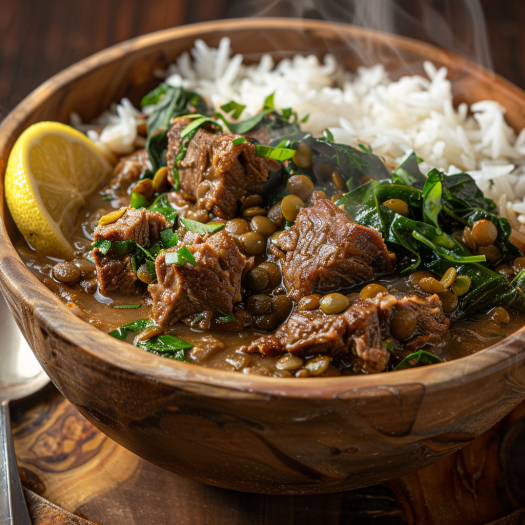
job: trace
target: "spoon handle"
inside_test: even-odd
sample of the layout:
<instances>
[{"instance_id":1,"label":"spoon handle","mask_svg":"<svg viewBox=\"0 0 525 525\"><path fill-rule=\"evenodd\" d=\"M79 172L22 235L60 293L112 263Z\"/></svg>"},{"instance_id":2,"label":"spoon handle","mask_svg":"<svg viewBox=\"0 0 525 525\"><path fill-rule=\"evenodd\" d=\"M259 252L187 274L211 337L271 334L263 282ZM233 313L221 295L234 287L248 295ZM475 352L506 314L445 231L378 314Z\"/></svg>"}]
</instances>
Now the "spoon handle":
<instances>
[{"instance_id":1,"label":"spoon handle","mask_svg":"<svg viewBox=\"0 0 525 525\"><path fill-rule=\"evenodd\" d=\"M11 430L8 401L5 401L0 404L0 524L31 525L31 522L24 497L18 472Z\"/></svg>"}]
</instances>

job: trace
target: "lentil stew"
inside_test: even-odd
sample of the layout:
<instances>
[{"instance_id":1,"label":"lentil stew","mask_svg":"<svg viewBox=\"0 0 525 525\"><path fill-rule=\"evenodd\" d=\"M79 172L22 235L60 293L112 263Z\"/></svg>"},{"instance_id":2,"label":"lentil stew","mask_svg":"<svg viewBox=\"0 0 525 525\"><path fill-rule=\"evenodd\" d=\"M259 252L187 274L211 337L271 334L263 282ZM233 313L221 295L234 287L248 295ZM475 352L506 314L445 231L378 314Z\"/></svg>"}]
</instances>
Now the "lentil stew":
<instances>
[{"instance_id":1,"label":"lentil stew","mask_svg":"<svg viewBox=\"0 0 525 525\"><path fill-rule=\"evenodd\" d=\"M415 154L410 152L399 166L388 166L365 144L355 148L335 143L328 130L322 139L303 133L293 111L277 112L270 104L254 119L234 123L214 113L196 93L185 92L182 105L166 104L171 91L159 88L145 98L153 107L135 153L120 158L110 180L88 198L75 228L68 238L75 251L70 261L33 250L26 239L16 246L26 265L78 316L114 337L161 356L212 367L277 377L325 377L399 370L458 358L483 349L516 331L525 323L525 257L511 241L508 220L498 217L495 203L484 197L469 174L447 175L435 169L426 176L420 172Z\"/></svg>"}]
</instances>

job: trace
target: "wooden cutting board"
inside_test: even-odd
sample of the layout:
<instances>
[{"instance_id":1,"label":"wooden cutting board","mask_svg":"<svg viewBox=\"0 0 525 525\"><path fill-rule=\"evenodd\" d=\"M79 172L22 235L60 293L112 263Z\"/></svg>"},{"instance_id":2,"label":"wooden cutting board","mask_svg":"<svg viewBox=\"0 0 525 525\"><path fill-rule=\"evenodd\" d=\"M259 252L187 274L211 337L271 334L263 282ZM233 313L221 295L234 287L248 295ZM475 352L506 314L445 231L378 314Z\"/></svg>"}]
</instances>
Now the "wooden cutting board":
<instances>
[{"instance_id":1,"label":"wooden cutting board","mask_svg":"<svg viewBox=\"0 0 525 525\"><path fill-rule=\"evenodd\" d=\"M53 386L49 385L41 392L11 405L12 425L19 467L34 525L78 525L92 522L99 525L286 525L335 524L384 525L421 524L434 525L512 525L525 524L525 401L495 427L459 451L418 472L386 484L343 493L315 496L266 496L235 492L207 486L176 476L146 462L112 441L90 424ZM173 446L183 447L185 443L174 443Z\"/></svg>"}]
</instances>

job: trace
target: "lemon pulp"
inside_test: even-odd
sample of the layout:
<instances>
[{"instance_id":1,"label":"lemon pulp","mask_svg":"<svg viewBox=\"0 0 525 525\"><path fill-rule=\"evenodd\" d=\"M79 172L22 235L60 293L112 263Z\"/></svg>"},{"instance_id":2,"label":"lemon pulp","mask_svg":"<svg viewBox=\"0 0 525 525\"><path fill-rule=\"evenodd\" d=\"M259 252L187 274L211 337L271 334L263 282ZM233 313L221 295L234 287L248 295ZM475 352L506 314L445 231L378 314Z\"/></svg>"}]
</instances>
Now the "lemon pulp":
<instances>
[{"instance_id":1,"label":"lemon pulp","mask_svg":"<svg viewBox=\"0 0 525 525\"><path fill-rule=\"evenodd\" d=\"M33 125L23 132L15 144L8 160L5 179L5 193L8 206L15 223L30 245L40 253L60 258L69 259L73 257L73 248L68 240L76 226L80 212L90 194L98 188L111 172L111 167L96 145L80 132L69 126L54 122L42 122Z\"/></svg>"}]
</instances>

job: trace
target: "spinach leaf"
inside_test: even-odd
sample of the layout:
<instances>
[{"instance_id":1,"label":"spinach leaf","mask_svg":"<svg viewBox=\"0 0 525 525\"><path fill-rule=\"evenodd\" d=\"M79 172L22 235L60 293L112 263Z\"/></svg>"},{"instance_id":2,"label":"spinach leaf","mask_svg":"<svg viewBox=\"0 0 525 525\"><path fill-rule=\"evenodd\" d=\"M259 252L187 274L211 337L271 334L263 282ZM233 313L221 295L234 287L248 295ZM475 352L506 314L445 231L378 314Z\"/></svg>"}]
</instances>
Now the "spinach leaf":
<instances>
[{"instance_id":1,"label":"spinach leaf","mask_svg":"<svg viewBox=\"0 0 525 525\"><path fill-rule=\"evenodd\" d=\"M139 320L133 321L124 325L109 333L109 335L116 338L121 340L125 340L128 336L130 332L136 332L141 331L151 326L155 326L156 324L153 320L149 319L141 319Z\"/></svg>"},{"instance_id":2,"label":"spinach leaf","mask_svg":"<svg viewBox=\"0 0 525 525\"><path fill-rule=\"evenodd\" d=\"M460 304L452 318L457 319L463 316L467 312L492 308L498 306L525 311L525 297L520 288L509 282L506 277L481 264L473 263L466 264L452 263L438 256L429 250L425 250L422 256L425 269L441 277L451 265L456 268L457 275L468 276L471 280L471 285L467 293L459 297Z\"/></svg>"},{"instance_id":3,"label":"spinach leaf","mask_svg":"<svg viewBox=\"0 0 525 525\"><path fill-rule=\"evenodd\" d=\"M402 269L401 273L405 274L414 270L421 264L421 255L422 245L427 246L445 260L456 262L485 262L485 256L474 256L452 237L431 225L396 214L381 203L390 195L395 194L399 198L414 205L420 202L421 191L407 186L372 180L345 195L336 203L344 206L345 210L349 212L359 224L373 228L381 232L385 241L395 245L413 258L413 262L408 266Z\"/></svg>"},{"instance_id":4,"label":"spinach leaf","mask_svg":"<svg viewBox=\"0 0 525 525\"><path fill-rule=\"evenodd\" d=\"M184 352L185 349L189 349L193 347L191 343L181 340L169 335L159 335L148 340L137 342L137 346L145 350L162 356L163 357L169 358L181 361L187 361Z\"/></svg>"},{"instance_id":5,"label":"spinach leaf","mask_svg":"<svg viewBox=\"0 0 525 525\"><path fill-rule=\"evenodd\" d=\"M485 197L470 175L463 173L451 175L443 175L443 183L444 200L449 208L453 210L469 209L474 208L480 208L492 214L497 214L497 206L494 201Z\"/></svg>"},{"instance_id":6,"label":"spinach leaf","mask_svg":"<svg viewBox=\"0 0 525 525\"><path fill-rule=\"evenodd\" d=\"M133 208L137 209L144 208L148 206L148 202L147 200L142 194L138 193L131 193L130 207Z\"/></svg>"},{"instance_id":7,"label":"spinach leaf","mask_svg":"<svg viewBox=\"0 0 525 525\"><path fill-rule=\"evenodd\" d=\"M281 148L283 147L276 148L259 144L255 146L256 150L256 154L260 157L267 158L275 160L282 162L289 159L293 157L295 153L295 149Z\"/></svg>"},{"instance_id":8,"label":"spinach leaf","mask_svg":"<svg viewBox=\"0 0 525 525\"><path fill-rule=\"evenodd\" d=\"M152 168L153 173L156 173L158 169L167 165L166 156L168 145L168 129L164 129L155 134L149 135L146 144L148 155Z\"/></svg>"},{"instance_id":9,"label":"spinach leaf","mask_svg":"<svg viewBox=\"0 0 525 525\"><path fill-rule=\"evenodd\" d=\"M122 255L130 253L134 253L136 250L136 242L131 240L125 241L112 241L112 248L115 253L119 255Z\"/></svg>"},{"instance_id":10,"label":"spinach leaf","mask_svg":"<svg viewBox=\"0 0 525 525\"><path fill-rule=\"evenodd\" d=\"M160 233L161 242L166 250L175 246L179 243L179 241L177 233L170 229L167 229L161 232Z\"/></svg>"},{"instance_id":11,"label":"spinach leaf","mask_svg":"<svg viewBox=\"0 0 525 525\"><path fill-rule=\"evenodd\" d=\"M439 171L434 169L428 175L423 190L423 221L434 226L441 231L438 218L440 213L443 208L442 199L443 192L442 177Z\"/></svg>"},{"instance_id":12,"label":"spinach leaf","mask_svg":"<svg viewBox=\"0 0 525 525\"><path fill-rule=\"evenodd\" d=\"M165 83L161 83L152 91L146 95L141 99L141 107L157 104L165 95L167 91L169 86Z\"/></svg>"},{"instance_id":13,"label":"spinach leaf","mask_svg":"<svg viewBox=\"0 0 525 525\"><path fill-rule=\"evenodd\" d=\"M225 104L220 107L226 114L233 112L231 116L235 119L239 118L246 107L247 106L239 104L232 100L231 101Z\"/></svg>"},{"instance_id":14,"label":"spinach leaf","mask_svg":"<svg viewBox=\"0 0 525 525\"><path fill-rule=\"evenodd\" d=\"M324 139L306 139L305 142L313 149L314 153L322 156L326 162L334 166L345 181L350 190L357 186L360 179L366 175L373 175L377 180L390 179L389 174L382 160L377 156L372 153L363 151L346 145L330 142Z\"/></svg>"},{"instance_id":15,"label":"spinach leaf","mask_svg":"<svg viewBox=\"0 0 525 525\"><path fill-rule=\"evenodd\" d=\"M222 114L218 114L216 117L223 121L224 125L228 128L231 133L241 135L246 133L256 127L264 118L268 114L273 110L267 109L259 113L249 119L236 123L232 123L227 120Z\"/></svg>"},{"instance_id":16,"label":"spinach leaf","mask_svg":"<svg viewBox=\"0 0 525 525\"><path fill-rule=\"evenodd\" d=\"M264 102L264 107L265 111L267 109L273 110L274 108L274 95L275 93L274 92L267 96Z\"/></svg>"},{"instance_id":17,"label":"spinach leaf","mask_svg":"<svg viewBox=\"0 0 525 525\"><path fill-rule=\"evenodd\" d=\"M181 223L185 226L188 231L195 233L199 235L204 236L206 233L213 234L223 229L225 225L224 223L206 224L201 223L190 219L181 218Z\"/></svg>"},{"instance_id":18,"label":"spinach leaf","mask_svg":"<svg viewBox=\"0 0 525 525\"><path fill-rule=\"evenodd\" d=\"M184 265L185 261L189 263L194 266L197 266L196 260L191 252L186 245L174 252L167 252L165 259L165 263L168 264Z\"/></svg>"},{"instance_id":19,"label":"spinach leaf","mask_svg":"<svg viewBox=\"0 0 525 525\"><path fill-rule=\"evenodd\" d=\"M208 123L215 124L213 125L219 126L218 122L214 119L206 116L197 116L200 118L196 118L181 131L181 139L184 139L190 135L194 136L194 131L196 132L203 124Z\"/></svg>"},{"instance_id":20,"label":"spinach leaf","mask_svg":"<svg viewBox=\"0 0 525 525\"><path fill-rule=\"evenodd\" d=\"M223 317L221 317L217 318L217 322L222 323L224 323L237 322L237 318L233 315L228 314L221 309L217 307L217 312L221 314L222 314Z\"/></svg>"},{"instance_id":21,"label":"spinach leaf","mask_svg":"<svg viewBox=\"0 0 525 525\"><path fill-rule=\"evenodd\" d=\"M420 172L419 167L418 158L413 151L409 151L402 160L400 165L392 171L392 179L394 183L403 184L421 189L422 189L426 181L426 177Z\"/></svg>"},{"instance_id":22,"label":"spinach leaf","mask_svg":"<svg viewBox=\"0 0 525 525\"><path fill-rule=\"evenodd\" d=\"M409 355L404 359L396 366L394 370L401 370L443 362L440 358L429 352L422 350L416 352Z\"/></svg>"},{"instance_id":23,"label":"spinach leaf","mask_svg":"<svg viewBox=\"0 0 525 525\"><path fill-rule=\"evenodd\" d=\"M158 212L165 216L167 221L174 221L177 217L177 212L169 203L167 199L167 193L162 193L164 194L159 195L148 209L149 211L153 211Z\"/></svg>"}]
</instances>

